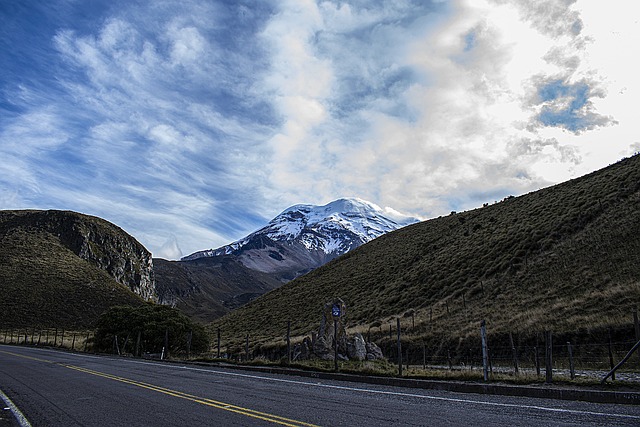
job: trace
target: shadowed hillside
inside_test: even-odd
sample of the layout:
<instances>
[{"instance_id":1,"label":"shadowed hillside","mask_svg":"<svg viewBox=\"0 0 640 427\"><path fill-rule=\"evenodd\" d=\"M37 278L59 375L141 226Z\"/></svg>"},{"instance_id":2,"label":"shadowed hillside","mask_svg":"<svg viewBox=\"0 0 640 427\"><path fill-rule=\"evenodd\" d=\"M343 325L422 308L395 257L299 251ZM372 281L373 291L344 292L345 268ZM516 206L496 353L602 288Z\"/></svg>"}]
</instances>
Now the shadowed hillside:
<instances>
[{"instance_id":1,"label":"shadowed hillside","mask_svg":"<svg viewBox=\"0 0 640 427\"><path fill-rule=\"evenodd\" d=\"M227 340L239 342L248 333L254 343L273 341L282 337L287 320L292 319L293 334L307 334L318 326L321 307L327 301L339 296L347 303L349 327L382 338L397 315L401 317L404 327L415 338L447 337L452 340L478 334L479 319L485 319L491 332L552 330L562 332L629 323L632 309L640 303L640 156L634 156L595 173L558 185L467 212L449 215L406 227L383 236L256 300L212 324L213 330L221 326Z\"/></svg>"},{"instance_id":2,"label":"shadowed hillside","mask_svg":"<svg viewBox=\"0 0 640 427\"><path fill-rule=\"evenodd\" d=\"M155 294L150 253L138 242L115 225L99 218L66 211L0 211L0 328L19 327L45 327L84 328L92 326L102 312L111 306L124 304L137 305L143 304L143 299L154 300Z\"/></svg>"},{"instance_id":3,"label":"shadowed hillside","mask_svg":"<svg viewBox=\"0 0 640 427\"><path fill-rule=\"evenodd\" d=\"M169 261L162 259L154 259L154 269L158 294L161 303L174 306L194 319L204 323L220 317L228 313L232 310L265 293L282 285L281 281L269 274L247 268L238 261L227 255L217 257L205 257L192 260L180 261Z\"/></svg>"}]
</instances>

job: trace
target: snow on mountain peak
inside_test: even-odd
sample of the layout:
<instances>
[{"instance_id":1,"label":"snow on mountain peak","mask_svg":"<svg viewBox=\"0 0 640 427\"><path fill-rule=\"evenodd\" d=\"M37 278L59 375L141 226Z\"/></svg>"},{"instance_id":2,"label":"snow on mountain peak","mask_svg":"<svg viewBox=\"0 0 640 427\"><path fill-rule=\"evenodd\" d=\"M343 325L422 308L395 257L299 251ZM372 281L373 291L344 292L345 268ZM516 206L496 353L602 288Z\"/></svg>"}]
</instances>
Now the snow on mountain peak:
<instances>
[{"instance_id":1,"label":"snow on mountain peak","mask_svg":"<svg viewBox=\"0 0 640 427\"><path fill-rule=\"evenodd\" d=\"M273 241L290 243L298 242L311 251L321 251L325 253L339 255L386 233L418 221L414 218L406 216L390 208L382 209L378 206L364 200L356 198L342 198L321 206L302 204L294 205L279 214L261 229L240 240L216 250L201 251L184 258L189 259L235 253L257 237L265 236Z\"/></svg>"}]
</instances>

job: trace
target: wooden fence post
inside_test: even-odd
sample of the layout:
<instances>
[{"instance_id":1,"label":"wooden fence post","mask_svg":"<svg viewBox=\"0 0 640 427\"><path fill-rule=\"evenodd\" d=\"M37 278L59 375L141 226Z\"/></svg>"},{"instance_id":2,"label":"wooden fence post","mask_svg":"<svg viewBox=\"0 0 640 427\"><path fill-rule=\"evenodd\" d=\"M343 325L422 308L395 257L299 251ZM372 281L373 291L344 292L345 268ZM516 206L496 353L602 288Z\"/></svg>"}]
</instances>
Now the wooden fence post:
<instances>
[{"instance_id":1,"label":"wooden fence post","mask_svg":"<svg viewBox=\"0 0 640 427\"><path fill-rule=\"evenodd\" d=\"M287 333L286 337L287 349L287 365L291 365L291 343L290 339L291 327L291 322L289 319L287 322Z\"/></svg>"},{"instance_id":2,"label":"wooden fence post","mask_svg":"<svg viewBox=\"0 0 640 427\"><path fill-rule=\"evenodd\" d=\"M552 331L545 331L545 359L546 379L546 383L552 383L552 342Z\"/></svg>"},{"instance_id":3,"label":"wooden fence post","mask_svg":"<svg viewBox=\"0 0 640 427\"><path fill-rule=\"evenodd\" d=\"M613 370L614 366L612 343L611 328L609 328L608 331L608 350L609 356L610 368L613 372L611 376L611 380L615 381L615 371Z\"/></svg>"},{"instance_id":4,"label":"wooden fence post","mask_svg":"<svg viewBox=\"0 0 640 427\"><path fill-rule=\"evenodd\" d=\"M217 329L217 358L219 359L221 355L221 330L219 326Z\"/></svg>"},{"instance_id":5,"label":"wooden fence post","mask_svg":"<svg viewBox=\"0 0 640 427\"><path fill-rule=\"evenodd\" d=\"M640 341L640 324L638 318L638 311L636 307L633 312L634 328L635 332L635 336L636 342ZM638 356L640 360L640 352L638 352Z\"/></svg>"},{"instance_id":6,"label":"wooden fence post","mask_svg":"<svg viewBox=\"0 0 640 427\"><path fill-rule=\"evenodd\" d=\"M165 351L164 349L163 359L169 357L169 334L168 329L169 328L165 329L164 346Z\"/></svg>"},{"instance_id":7,"label":"wooden fence post","mask_svg":"<svg viewBox=\"0 0 640 427\"><path fill-rule=\"evenodd\" d=\"M403 373L402 364L402 354L401 337L400 318L397 318L397 343L398 365L398 374L401 378Z\"/></svg>"},{"instance_id":8,"label":"wooden fence post","mask_svg":"<svg viewBox=\"0 0 640 427\"><path fill-rule=\"evenodd\" d=\"M249 334L247 334L245 338L245 361L248 362L249 360Z\"/></svg>"},{"instance_id":9,"label":"wooden fence post","mask_svg":"<svg viewBox=\"0 0 640 427\"><path fill-rule=\"evenodd\" d=\"M510 331L509 335L513 358L514 368L514 373L517 377L519 374L519 369L518 362L517 351L515 347L512 333Z\"/></svg>"},{"instance_id":10,"label":"wooden fence post","mask_svg":"<svg viewBox=\"0 0 640 427\"><path fill-rule=\"evenodd\" d=\"M334 371L338 373L338 325L338 318L334 316L334 338L333 336L334 344Z\"/></svg>"},{"instance_id":11,"label":"wooden fence post","mask_svg":"<svg viewBox=\"0 0 640 427\"><path fill-rule=\"evenodd\" d=\"M141 356L140 352L141 336L142 331L138 329L136 342L135 349L135 357L139 357ZM87 337L88 339L88 334Z\"/></svg>"},{"instance_id":12,"label":"wooden fence post","mask_svg":"<svg viewBox=\"0 0 640 427\"><path fill-rule=\"evenodd\" d=\"M489 380L488 369L488 353L487 349L486 330L486 325L485 320L481 320L481 336L482 346L483 368L483 374L485 382Z\"/></svg>"},{"instance_id":13,"label":"wooden fence post","mask_svg":"<svg viewBox=\"0 0 640 427\"><path fill-rule=\"evenodd\" d=\"M572 380L575 379L575 374L573 357L572 350L572 346L570 342L567 342L568 353L569 357L570 377Z\"/></svg>"},{"instance_id":14,"label":"wooden fence post","mask_svg":"<svg viewBox=\"0 0 640 427\"><path fill-rule=\"evenodd\" d=\"M426 370L426 346L423 342L422 350L423 348L423 369Z\"/></svg>"}]
</instances>

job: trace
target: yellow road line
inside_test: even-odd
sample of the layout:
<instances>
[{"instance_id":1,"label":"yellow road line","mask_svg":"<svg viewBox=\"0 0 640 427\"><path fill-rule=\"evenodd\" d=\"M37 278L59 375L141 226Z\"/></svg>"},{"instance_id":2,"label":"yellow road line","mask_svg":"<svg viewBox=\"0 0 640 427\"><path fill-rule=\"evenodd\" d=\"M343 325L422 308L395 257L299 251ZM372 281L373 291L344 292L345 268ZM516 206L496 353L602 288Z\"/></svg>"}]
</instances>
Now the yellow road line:
<instances>
[{"instance_id":1,"label":"yellow road line","mask_svg":"<svg viewBox=\"0 0 640 427\"><path fill-rule=\"evenodd\" d=\"M171 396L187 400L208 406L266 421L285 426L292 427L304 426L305 427L319 427L315 425L279 416L250 409L207 398L201 397L155 385L141 382L126 378L72 365L63 364L44 359L24 355L0 350L0 353L8 354L36 361L48 363L55 363L61 366L81 372L132 385Z\"/></svg>"},{"instance_id":2,"label":"yellow road line","mask_svg":"<svg viewBox=\"0 0 640 427\"><path fill-rule=\"evenodd\" d=\"M206 405L260 419L288 426L295 426L316 427L315 425L250 409L207 398L201 397L178 391L158 386L121 377L71 365L64 365L66 367L90 374L122 382L158 392L177 397L189 400Z\"/></svg>"},{"instance_id":3,"label":"yellow road line","mask_svg":"<svg viewBox=\"0 0 640 427\"><path fill-rule=\"evenodd\" d=\"M2 353L19 357L36 361L48 363L57 363L52 361L44 359L24 355L17 353L6 351L0 350L0 353Z\"/></svg>"}]
</instances>

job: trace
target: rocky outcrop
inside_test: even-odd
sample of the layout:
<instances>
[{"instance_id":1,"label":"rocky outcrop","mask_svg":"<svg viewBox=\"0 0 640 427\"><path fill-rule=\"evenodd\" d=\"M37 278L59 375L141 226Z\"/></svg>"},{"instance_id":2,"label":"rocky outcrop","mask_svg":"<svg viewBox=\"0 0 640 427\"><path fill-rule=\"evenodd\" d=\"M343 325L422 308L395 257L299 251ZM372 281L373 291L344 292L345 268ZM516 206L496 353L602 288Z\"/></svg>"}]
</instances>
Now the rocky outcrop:
<instances>
[{"instance_id":1,"label":"rocky outcrop","mask_svg":"<svg viewBox=\"0 0 640 427\"><path fill-rule=\"evenodd\" d=\"M384 359L381 349L374 342L367 342L360 333L356 333L351 336L347 334L344 324L346 313L346 304L340 298L324 304L321 323L318 333L312 333L311 337L305 337L301 343L294 346L292 360L305 360L309 359L334 360L336 352L334 343L337 342L337 356L339 360L354 360L359 361Z\"/></svg>"},{"instance_id":2,"label":"rocky outcrop","mask_svg":"<svg viewBox=\"0 0 640 427\"><path fill-rule=\"evenodd\" d=\"M156 302L157 296L153 271L152 255L146 248L131 236L115 225L103 219L68 211L49 210L43 211L26 210L24 211L3 211L1 219L7 227L11 226L38 231L44 231L58 238L61 244L86 261L105 271L119 283L127 287L145 300Z\"/></svg>"}]
</instances>

